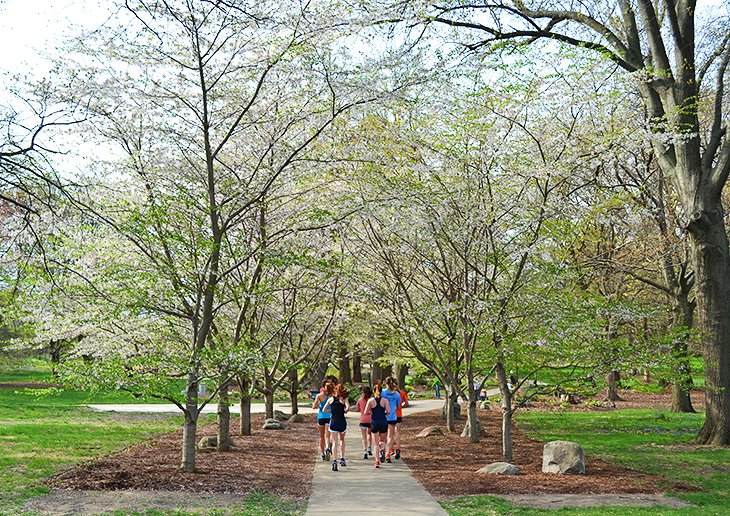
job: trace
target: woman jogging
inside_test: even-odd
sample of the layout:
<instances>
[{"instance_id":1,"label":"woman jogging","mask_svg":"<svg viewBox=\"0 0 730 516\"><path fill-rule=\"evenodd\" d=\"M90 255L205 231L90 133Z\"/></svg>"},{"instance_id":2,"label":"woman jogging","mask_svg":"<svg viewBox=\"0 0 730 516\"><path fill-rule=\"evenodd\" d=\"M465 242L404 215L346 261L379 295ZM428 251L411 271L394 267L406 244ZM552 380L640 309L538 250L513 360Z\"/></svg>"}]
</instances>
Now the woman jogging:
<instances>
[{"instance_id":1,"label":"woman jogging","mask_svg":"<svg viewBox=\"0 0 730 516\"><path fill-rule=\"evenodd\" d=\"M331 417L331 413L322 411L327 401L334 393L334 384L329 380L325 379L322 384L322 389L319 394L315 397L312 408L318 410L317 420L319 433L319 438L322 461L329 461L331 453L331 436L329 431L329 426Z\"/></svg>"},{"instance_id":2,"label":"woman jogging","mask_svg":"<svg viewBox=\"0 0 730 516\"><path fill-rule=\"evenodd\" d=\"M376 384L374 388L374 396L367 401L365 413L371 416L371 429L375 451L376 460L374 464L374 468L379 468L384 456L385 437L388 431L387 415L390 413L387 400L381 396L381 384Z\"/></svg>"},{"instance_id":3,"label":"woman jogging","mask_svg":"<svg viewBox=\"0 0 730 516\"><path fill-rule=\"evenodd\" d=\"M387 416L388 426L387 442L385 450L385 462L391 463L391 451L394 447L397 419L396 411L401 407L401 397L397 390L397 381L392 376L385 379L387 388L382 391L382 396L388 401L389 407L389 412ZM383 452L381 450L381 461Z\"/></svg>"},{"instance_id":4,"label":"woman jogging","mask_svg":"<svg viewBox=\"0 0 730 516\"><path fill-rule=\"evenodd\" d=\"M332 435L334 442L333 450L334 448L332 467L332 471L338 471L338 466L337 455L340 455L339 465L346 466L345 453L345 436L347 429L347 422L344 414L349 410L348 392L344 385L338 384L335 389L334 396L330 397L323 408L323 411L331 413L331 418L329 427L329 431Z\"/></svg>"},{"instance_id":5,"label":"woman jogging","mask_svg":"<svg viewBox=\"0 0 730 516\"><path fill-rule=\"evenodd\" d=\"M363 459L368 459L368 455L372 455L372 446L373 436L371 430L371 413L366 413L366 407L369 400L372 396L372 390L368 385L363 387L362 395L356 405L356 410L360 412L359 428L361 428L363 449Z\"/></svg>"}]
</instances>

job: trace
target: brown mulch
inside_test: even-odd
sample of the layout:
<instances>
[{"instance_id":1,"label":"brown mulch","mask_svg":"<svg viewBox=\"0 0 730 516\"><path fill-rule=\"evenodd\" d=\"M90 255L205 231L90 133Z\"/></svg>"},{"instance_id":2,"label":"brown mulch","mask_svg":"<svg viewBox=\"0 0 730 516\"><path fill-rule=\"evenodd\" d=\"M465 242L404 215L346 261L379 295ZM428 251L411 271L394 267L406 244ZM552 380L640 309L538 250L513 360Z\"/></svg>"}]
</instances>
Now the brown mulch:
<instances>
[{"instance_id":1,"label":"brown mulch","mask_svg":"<svg viewBox=\"0 0 730 516\"><path fill-rule=\"evenodd\" d=\"M182 430L160 436L107 456L78 465L51 478L50 486L62 489L87 490L145 490L238 493L246 493L256 490L297 498L306 498L310 495L318 436L314 415L306 415L306 423L290 424L286 430L262 430L264 415L252 414L252 436L245 437L233 435L233 446L230 452L196 452L196 473L187 473L180 470L181 456ZM198 440L203 436L216 434L216 424L198 427ZM232 428L237 428L238 418L232 419Z\"/></svg>"},{"instance_id":2,"label":"brown mulch","mask_svg":"<svg viewBox=\"0 0 730 516\"><path fill-rule=\"evenodd\" d=\"M302 499L310 495L315 462L318 458L315 415L306 415L306 423L288 425L289 429L281 431L262 431L263 415L255 414L251 417L254 435L247 437L233 436L233 451L225 453L210 452L197 454L197 473L185 473L178 469L181 458L181 431L170 433L107 456L79 465L52 478L49 485L56 488L79 490L133 490L244 494L256 490ZM519 415L513 432L514 464L521 468L522 475L482 475L474 473L488 463L501 461L501 416L498 410L478 413L487 434L478 444L472 444L457 434L420 438L415 437L425 426L445 426L438 411L406 416L402 429L403 457L415 476L435 497L442 498L473 494L537 494L541 493L608 494L632 494L698 490L692 486L672 482L660 476L647 474L587 456L587 475L550 475L541 472L543 443L531 439L519 428ZM617 408L636 407L669 408L668 394L652 395L622 392L625 400L617 403ZM215 435L215 424L199 428L198 436ZM593 407L582 404L566 408L570 410L611 410L604 407ZM695 408L702 409L702 397L692 395ZM238 420L234 418L231 429L237 428ZM459 431L463 428L463 420L456 423Z\"/></svg>"}]
</instances>

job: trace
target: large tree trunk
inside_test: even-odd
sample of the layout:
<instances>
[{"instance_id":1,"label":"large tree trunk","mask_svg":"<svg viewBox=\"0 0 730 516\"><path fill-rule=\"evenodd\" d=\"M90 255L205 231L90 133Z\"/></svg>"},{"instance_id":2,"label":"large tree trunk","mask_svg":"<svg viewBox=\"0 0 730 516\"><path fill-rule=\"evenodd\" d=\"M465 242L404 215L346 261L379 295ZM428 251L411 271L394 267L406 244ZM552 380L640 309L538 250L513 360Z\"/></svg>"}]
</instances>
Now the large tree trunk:
<instances>
[{"instance_id":1,"label":"large tree trunk","mask_svg":"<svg viewBox=\"0 0 730 516\"><path fill-rule=\"evenodd\" d=\"M502 455L503 461L508 462L512 461L513 457L512 422L512 416L514 412L512 405L512 393L509 387L507 375L502 361L496 363L495 371L501 395L502 419Z\"/></svg>"},{"instance_id":2,"label":"large tree trunk","mask_svg":"<svg viewBox=\"0 0 730 516\"><path fill-rule=\"evenodd\" d=\"M352 385L352 376L351 372L349 359L347 346L344 341L340 341L338 345L339 349L339 359L338 363L339 375L340 381L345 384Z\"/></svg>"},{"instance_id":3,"label":"large tree trunk","mask_svg":"<svg viewBox=\"0 0 730 516\"><path fill-rule=\"evenodd\" d=\"M180 467L183 471L190 472L195 472L197 430L198 410L198 383L196 374L188 374L186 390L186 406L184 414L183 440L182 453L182 462Z\"/></svg>"},{"instance_id":4,"label":"large tree trunk","mask_svg":"<svg viewBox=\"0 0 730 516\"><path fill-rule=\"evenodd\" d=\"M274 394L273 389L266 388L264 392L265 408L265 418L273 418L274 414Z\"/></svg>"},{"instance_id":5,"label":"large tree trunk","mask_svg":"<svg viewBox=\"0 0 730 516\"><path fill-rule=\"evenodd\" d=\"M723 212L719 201L711 208L691 214L690 232L691 238L697 302L697 312L704 343L703 351L704 359L706 407L706 420L696 439L696 443L723 446L730 445L730 281L728 241L723 222Z\"/></svg>"},{"instance_id":6,"label":"large tree trunk","mask_svg":"<svg viewBox=\"0 0 730 516\"><path fill-rule=\"evenodd\" d=\"M219 394L219 400L217 410L218 425L217 446L217 451L224 452L229 451L231 446L230 429L230 420L229 397L229 385L227 381L220 387Z\"/></svg>"},{"instance_id":7,"label":"large tree trunk","mask_svg":"<svg viewBox=\"0 0 730 516\"><path fill-rule=\"evenodd\" d=\"M370 383L374 386L379 380L384 380L384 379L379 361L378 361L381 355L381 351L377 348L373 350L373 357L371 379Z\"/></svg>"},{"instance_id":8,"label":"large tree trunk","mask_svg":"<svg viewBox=\"0 0 730 516\"><path fill-rule=\"evenodd\" d=\"M458 391L454 386L450 385L447 388L447 395L445 400L446 408L446 424L448 432L455 432L455 421L454 406L458 399Z\"/></svg>"},{"instance_id":9,"label":"large tree trunk","mask_svg":"<svg viewBox=\"0 0 730 516\"><path fill-rule=\"evenodd\" d=\"M352 377L353 383L362 383L362 374L361 357L359 353L355 352L352 358Z\"/></svg>"},{"instance_id":10,"label":"large tree trunk","mask_svg":"<svg viewBox=\"0 0 730 516\"><path fill-rule=\"evenodd\" d=\"M387 364L381 367L381 372L383 380L388 377L392 376L392 372L393 368L392 364Z\"/></svg>"}]
</instances>

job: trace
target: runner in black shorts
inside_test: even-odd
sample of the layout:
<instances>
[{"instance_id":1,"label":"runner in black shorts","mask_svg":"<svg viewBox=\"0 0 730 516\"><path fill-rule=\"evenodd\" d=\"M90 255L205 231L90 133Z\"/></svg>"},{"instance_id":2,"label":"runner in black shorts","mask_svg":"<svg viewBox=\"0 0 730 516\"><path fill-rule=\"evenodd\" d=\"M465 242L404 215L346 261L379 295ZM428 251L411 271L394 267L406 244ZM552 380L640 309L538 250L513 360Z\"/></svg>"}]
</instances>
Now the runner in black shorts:
<instances>
[{"instance_id":1,"label":"runner in black shorts","mask_svg":"<svg viewBox=\"0 0 730 516\"><path fill-rule=\"evenodd\" d=\"M369 399L367 404L365 413L371 415L371 430L373 437L376 460L374 464L375 468L379 468L381 463L380 460L382 446L385 446L385 439L388 432L388 426L386 416L390 412L387 400L381 397L382 388L380 384L376 384L374 388L374 397Z\"/></svg>"}]
</instances>

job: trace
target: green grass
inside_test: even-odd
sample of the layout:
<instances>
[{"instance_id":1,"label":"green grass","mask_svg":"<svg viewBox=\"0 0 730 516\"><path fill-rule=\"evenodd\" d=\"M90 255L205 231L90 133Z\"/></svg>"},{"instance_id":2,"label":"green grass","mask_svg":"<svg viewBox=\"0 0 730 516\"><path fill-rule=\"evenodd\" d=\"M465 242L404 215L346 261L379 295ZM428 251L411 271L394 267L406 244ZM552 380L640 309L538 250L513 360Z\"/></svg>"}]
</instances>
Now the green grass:
<instances>
[{"instance_id":1,"label":"green grass","mask_svg":"<svg viewBox=\"0 0 730 516\"><path fill-rule=\"evenodd\" d=\"M490 496L462 497L442 502L443 507L452 515L501 514L560 514L587 515L600 514L679 515L730 514L730 449L692 447L691 442L702 424L703 414L674 414L669 411L646 409L627 409L607 412L563 412L553 413L525 412L518 415L518 424L533 437L542 441L567 440L578 442L585 450L589 469L591 457L599 457L640 471L662 475L671 481L681 481L703 488L705 492L669 494L696 505L687 509L672 509L664 507L643 508L609 507L564 509L549 511L514 507L502 499Z\"/></svg>"}]
</instances>

